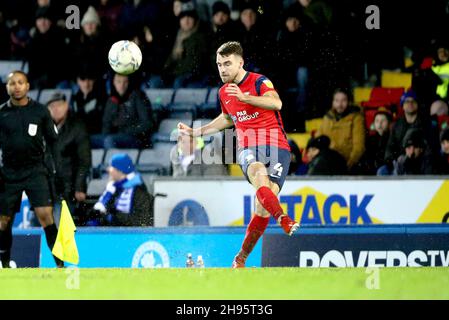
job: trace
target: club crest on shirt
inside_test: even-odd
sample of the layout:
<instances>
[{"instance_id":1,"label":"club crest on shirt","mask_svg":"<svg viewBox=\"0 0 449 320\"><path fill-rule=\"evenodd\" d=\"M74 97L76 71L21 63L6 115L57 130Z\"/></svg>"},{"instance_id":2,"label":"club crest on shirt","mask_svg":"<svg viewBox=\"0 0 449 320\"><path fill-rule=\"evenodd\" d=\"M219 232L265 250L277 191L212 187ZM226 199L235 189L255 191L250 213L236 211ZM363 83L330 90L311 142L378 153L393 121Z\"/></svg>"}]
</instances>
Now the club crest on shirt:
<instances>
[{"instance_id":1,"label":"club crest on shirt","mask_svg":"<svg viewBox=\"0 0 449 320\"><path fill-rule=\"evenodd\" d=\"M28 134L31 136L35 136L37 132L37 128L38 128L37 124L29 124L28 130Z\"/></svg>"}]
</instances>

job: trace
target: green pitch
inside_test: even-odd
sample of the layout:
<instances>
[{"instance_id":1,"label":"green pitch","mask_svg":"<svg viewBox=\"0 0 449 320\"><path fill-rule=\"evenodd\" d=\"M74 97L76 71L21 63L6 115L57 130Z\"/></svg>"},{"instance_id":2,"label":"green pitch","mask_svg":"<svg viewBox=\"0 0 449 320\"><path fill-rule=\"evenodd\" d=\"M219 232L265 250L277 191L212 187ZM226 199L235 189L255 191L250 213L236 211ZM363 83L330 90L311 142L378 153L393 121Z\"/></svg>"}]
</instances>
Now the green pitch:
<instances>
[{"instance_id":1,"label":"green pitch","mask_svg":"<svg viewBox=\"0 0 449 320\"><path fill-rule=\"evenodd\" d=\"M362 268L344 269L253 268L239 270L206 268L207 269L78 269L78 271L70 269L0 269L0 299L174 299L201 299L205 300L232 299L266 299L270 300L285 299L449 299L449 268L380 268L377 273L367 273L367 269Z\"/></svg>"}]
</instances>

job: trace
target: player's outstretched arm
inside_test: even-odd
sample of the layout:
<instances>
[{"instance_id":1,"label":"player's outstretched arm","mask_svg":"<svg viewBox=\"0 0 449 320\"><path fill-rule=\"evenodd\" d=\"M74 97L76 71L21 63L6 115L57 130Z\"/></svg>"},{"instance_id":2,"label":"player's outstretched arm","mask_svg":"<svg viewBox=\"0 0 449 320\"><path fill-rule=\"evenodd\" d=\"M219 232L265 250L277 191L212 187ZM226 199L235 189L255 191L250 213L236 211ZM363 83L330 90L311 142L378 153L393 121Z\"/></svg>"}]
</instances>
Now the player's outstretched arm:
<instances>
[{"instance_id":1,"label":"player's outstretched arm","mask_svg":"<svg viewBox=\"0 0 449 320\"><path fill-rule=\"evenodd\" d=\"M222 113L213 120L207 124L199 128L192 129L192 128L183 123L178 123L178 129L180 133L186 135L190 135L194 137L205 135L213 134L230 127L234 125L232 120L229 115Z\"/></svg>"},{"instance_id":2,"label":"player's outstretched arm","mask_svg":"<svg viewBox=\"0 0 449 320\"><path fill-rule=\"evenodd\" d=\"M279 96L276 91L270 91L266 92L263 96L255 96L243 94L239 87L235 84L230 84L225 88L225 92L230 96L235 96L240 101L261 108L268 110L280 111L282 107L282 102Z\"/></svg>"}]
</instances>

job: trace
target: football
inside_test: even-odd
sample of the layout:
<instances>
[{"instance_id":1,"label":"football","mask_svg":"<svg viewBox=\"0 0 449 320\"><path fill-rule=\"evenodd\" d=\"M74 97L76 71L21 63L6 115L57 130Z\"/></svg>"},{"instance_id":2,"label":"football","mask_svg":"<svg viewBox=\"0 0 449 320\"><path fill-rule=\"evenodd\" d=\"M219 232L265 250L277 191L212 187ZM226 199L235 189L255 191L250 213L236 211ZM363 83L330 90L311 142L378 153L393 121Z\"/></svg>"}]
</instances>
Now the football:
<instances>
[{"instance_id":1,"label":"football","mask_svg":"<svg viewBox=\"0 0 449 320\"><path fill-rule=\"evenodd\" d=\"M117 42L112 45L109 51L108 56L109 63L111 67L116 73L124 75L128 75L136 71L140 67L142 60L142 54L140 49L134 42L126 40L122 40Z\"/></svg>"}]
</instances>

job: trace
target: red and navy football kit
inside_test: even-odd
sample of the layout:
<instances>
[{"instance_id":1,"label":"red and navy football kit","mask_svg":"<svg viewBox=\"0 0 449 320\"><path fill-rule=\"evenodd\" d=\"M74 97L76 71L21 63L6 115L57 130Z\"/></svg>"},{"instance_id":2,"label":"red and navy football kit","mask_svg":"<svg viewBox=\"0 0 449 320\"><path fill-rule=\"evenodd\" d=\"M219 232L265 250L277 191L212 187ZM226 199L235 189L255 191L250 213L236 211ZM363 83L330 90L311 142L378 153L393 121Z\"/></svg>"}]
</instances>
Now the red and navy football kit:
<instances>
[{"instance_id":1,"label":"red and navy football kit","mask_svg":"<svg viewBox=\"0 0 449 320\"><path fill-rule=\"evenodd\" d=\"M279 111L268 110L239 101L236 97L228 95L224 90L229 84L224 84L219 91L219 96L222 112L230 117L233 121L236 128L239 150L238 161L247 180L247 169L250 164L257 161L264 163L267 168L270 180L278 184L281 189L289 169L290 159L290 149ZM262 96L267 92L275 90L270 80L264 76L256 73L248 72L238 85L243 94L248 94L254 96Z\"/></svg>"}]
</instances>

